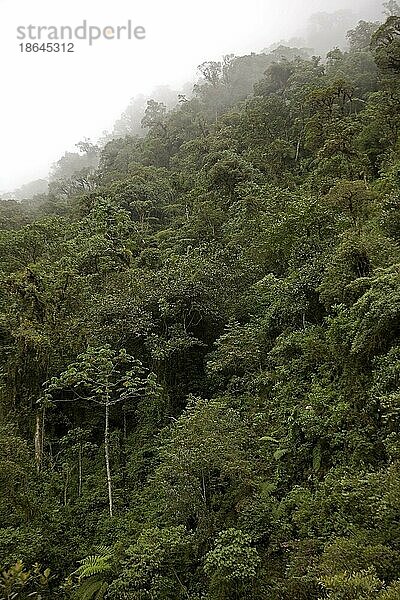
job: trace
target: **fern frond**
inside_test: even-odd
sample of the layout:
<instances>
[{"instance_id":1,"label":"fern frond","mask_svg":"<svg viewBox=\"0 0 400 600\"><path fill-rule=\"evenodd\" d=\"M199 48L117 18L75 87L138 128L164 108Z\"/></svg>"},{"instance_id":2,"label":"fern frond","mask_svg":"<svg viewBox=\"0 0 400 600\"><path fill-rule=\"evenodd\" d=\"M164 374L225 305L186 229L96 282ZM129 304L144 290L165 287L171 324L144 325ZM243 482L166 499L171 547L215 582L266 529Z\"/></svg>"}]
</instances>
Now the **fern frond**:
<instances>
[{"instance_id":1,"label":"fern frond","mask_svg":"<svg viewBox=\"0 0 400 600\"><path fill-rule=\"evenodd\" d=\"M76 575L81 579L85 579L93 576L99 574L103 574L109 572L111 569L110 558L112 557L109 555L104 556L96 555L91 555L80 561L80 565L74 573Z\"/></svg>"}]
</instances>

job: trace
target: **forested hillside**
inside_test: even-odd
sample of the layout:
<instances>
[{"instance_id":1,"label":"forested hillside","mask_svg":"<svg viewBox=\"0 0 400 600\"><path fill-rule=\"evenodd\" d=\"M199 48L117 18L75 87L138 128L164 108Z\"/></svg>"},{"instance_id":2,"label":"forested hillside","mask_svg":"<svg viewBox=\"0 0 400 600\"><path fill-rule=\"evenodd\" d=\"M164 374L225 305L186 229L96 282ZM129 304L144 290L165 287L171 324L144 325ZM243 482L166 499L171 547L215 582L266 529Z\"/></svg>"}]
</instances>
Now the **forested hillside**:
<instances>
[{"instance_id":1,"label":"forested hillside","mask_svg":"<svg viewBox=\"0 0 400 600\"><path fill-rule=\"evenodd\" d=\"M201 64L202 82L172 110L150 99L142 124L148 134L114 139L102 149L83 144L80 171L66 166L68 156L54 173L48 193L26 202L3 200L0 205L0 567L1 599L169 600L398 600L400 596L400 20L397 2L389 2L393 14L382 24L361 22L348 34L349 51L333 49L324 60L283 45L268 54L254 54Z\"/></svg>"}]
</instances>

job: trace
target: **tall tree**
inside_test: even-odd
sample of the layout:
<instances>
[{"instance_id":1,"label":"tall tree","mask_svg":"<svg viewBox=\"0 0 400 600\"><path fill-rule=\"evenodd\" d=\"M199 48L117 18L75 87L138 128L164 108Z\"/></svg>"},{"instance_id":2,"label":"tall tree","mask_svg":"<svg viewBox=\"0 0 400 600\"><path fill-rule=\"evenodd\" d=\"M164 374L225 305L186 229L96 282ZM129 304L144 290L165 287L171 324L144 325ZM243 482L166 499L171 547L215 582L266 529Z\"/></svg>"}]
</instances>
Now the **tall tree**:
<instances>
[{"instance_id":1,"label":"tall tree","mask_svg":"<svg viewBox=\"0 0 400 600\"><path fill-rule=\"evenodd\" d=\"M128 354L125 350L115 351L108 346L97 348L89 347L86 352L78 356L76 361L70 364L67 370L61 373L60 377L55 377L45 384L46 400L62 401L79 400L101 406L104 412L104 449L109 510L109 515L113 517L113 503L112 480L110 460L110 411L113 406L125 403L133 398L139 398L145 391L146 387L145 370L140 362ZM59 398L62 391L68 396Z\"/></svg>"}]
</instances>

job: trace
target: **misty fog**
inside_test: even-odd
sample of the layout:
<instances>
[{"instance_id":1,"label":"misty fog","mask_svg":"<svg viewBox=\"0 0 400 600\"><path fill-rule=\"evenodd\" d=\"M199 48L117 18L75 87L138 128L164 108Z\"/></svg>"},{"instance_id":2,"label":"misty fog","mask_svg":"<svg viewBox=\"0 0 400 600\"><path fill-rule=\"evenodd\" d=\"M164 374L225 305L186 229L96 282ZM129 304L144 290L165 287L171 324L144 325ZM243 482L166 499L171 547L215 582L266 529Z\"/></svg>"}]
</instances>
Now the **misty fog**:
<instances>
[{"instance_id":1,"label":"misty fog","mask_svg":"<svg viewBox=\"0 0 400 600\"><path fill-rule=\"evenodd\" d=\"M194 82L199 76L196 66L207 60L219 60L226 54L242 55L261 51L283 43L290 46L306 47L321 55L341 38L345 45L345 31L355 25L359 19L374 19L382 17L381 3L374 0L359 0L352 3L351 10L346 0L285 0L248 0L245 4L228 0L217 2L206 0L200 5L181 0L140 2L133 3L123 0L108 3L89 0L84 5L76 0L61 3L39 0L34 4L27 0L0 0L0 46L3 59L0 128L1 133L0 156L2 167L0 175L0 192L8 192L35 180L34 191L47 191L46 179L53 164L66 152L76 152L75 144L84 139L90 139L93 143L129 133L140 134L140 124L147 98L153 97L171 107L177 102L178 93L189 95ZM20 51L16 34L17 27L30 25L79 25L85 19L100 26L123 24L130 18L134 24L145 26L147 32L146 39L139 42L123 40L100 40L91 46L82 41L75 44L75 52L70 54L28 54ZM337 27L327 32L323 13L338 12Z\"/></svg>"}]
</instances>

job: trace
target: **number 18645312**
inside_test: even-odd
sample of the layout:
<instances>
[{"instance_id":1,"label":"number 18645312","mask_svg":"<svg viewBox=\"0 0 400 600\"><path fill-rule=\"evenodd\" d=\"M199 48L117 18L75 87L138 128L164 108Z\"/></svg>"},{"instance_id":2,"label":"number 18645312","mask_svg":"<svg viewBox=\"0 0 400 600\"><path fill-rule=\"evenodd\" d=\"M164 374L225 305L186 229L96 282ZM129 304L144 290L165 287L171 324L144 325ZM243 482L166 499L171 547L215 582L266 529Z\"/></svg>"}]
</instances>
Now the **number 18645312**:
<instances>
[{"instance_id":1,"label":"number 18645312","mask_svg":"<svg viewBox=\"0 0 400 600\"><path fill-rule=\"evenodd\" d=\"M52 53L73 53L75 50L74 43L57 43L50 42L46 43L23 43L19 44L20 51L27 53L37 53L41 52Z\"/></svg>"}]
</instances>

